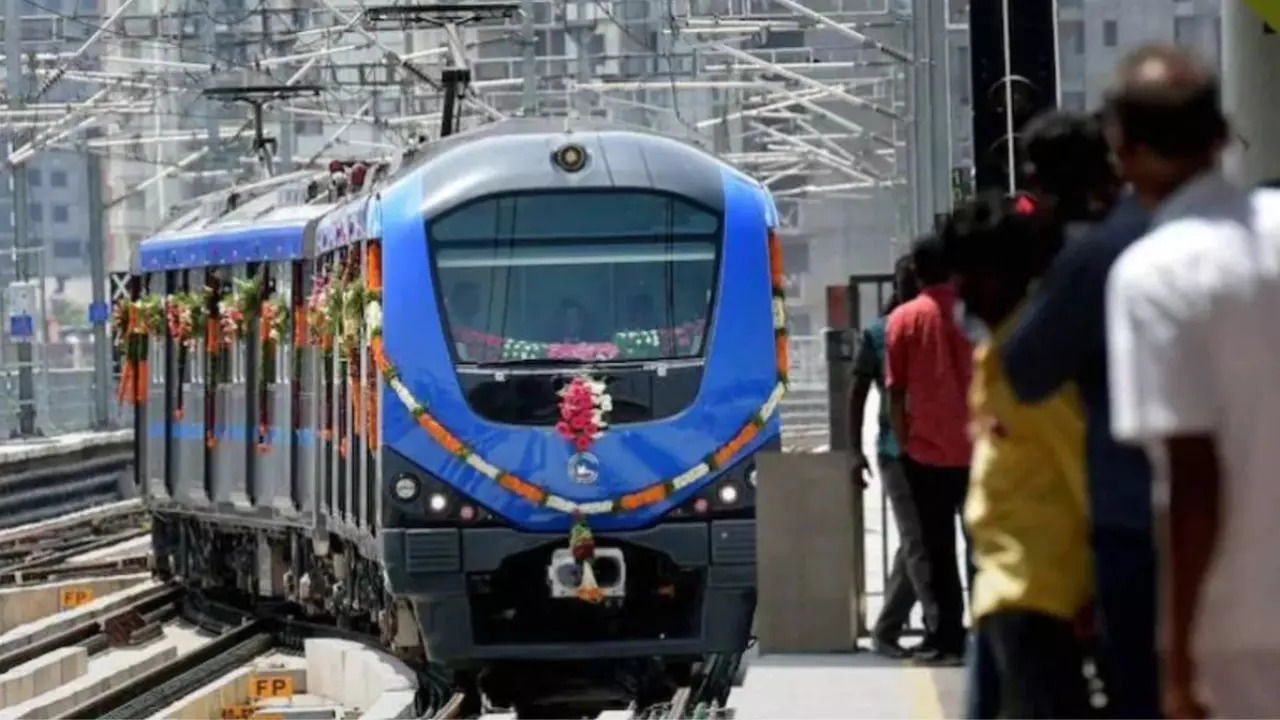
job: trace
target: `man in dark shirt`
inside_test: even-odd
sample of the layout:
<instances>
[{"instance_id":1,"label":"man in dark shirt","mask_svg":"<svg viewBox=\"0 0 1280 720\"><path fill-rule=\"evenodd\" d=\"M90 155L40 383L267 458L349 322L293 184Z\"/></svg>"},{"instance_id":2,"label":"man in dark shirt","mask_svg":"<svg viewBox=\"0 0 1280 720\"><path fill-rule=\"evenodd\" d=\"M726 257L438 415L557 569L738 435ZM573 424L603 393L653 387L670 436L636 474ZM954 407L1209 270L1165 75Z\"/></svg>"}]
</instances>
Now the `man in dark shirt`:
<instances>
[{"instance_id":1,"label":"man in dark shirt","mask_svg":"<svg viewBox=\"0 0 1280 720\"><path fill-rule=\"evenodd\" d=\"M1132 196L1124 195L1102 223L1085 228L1078 238L1069 240L1052 265L1001 351L1012 388L1024 402L1040 402L1071 381L1078 387L1087 414L1086 441L1099 645L1108 699L1108 715L1119 718L1154 718L1160 716L1155 640L1156 616L1156 561L1152 539L1151 470L1142 450L1116 444L1111 435L1105 340L1105 290L1108 273L1119 255L1146 232L1147 215ZM1077 149L1059 156L1070 158L1071 171L1044 160L1035 170L1051 187L1063 174L1074 175L1082 164L1104 168L1108 162L1105 142L1069 140ZM1093 147L1088 156L1081 156L1080 147Z\"/></svg>"},{"instance_id":2,"label":"man in dark shirt","mask_svg":"<svg viewBox=\"0 0 1280 720\"><path fill-rule=\"evenodd\" d=\"M905 658L908 654L898 642L918 597L916 588L924 583L928 567L919 518L900 459L901 449L889 422L888 399L883 386L887 316L900 304L911 301L917 294L916 282L909 256L904 256L895 264L895 286L892 297L883 314L863 330L853 369L854 379L849 408L855 482L861 483L871 467L862 449L865 405L873 386L879 394L879 424L876 443L876 461L883 490L890 503L900 540L885 586L882 610L871 632L873 651L894 659Z\"/></svg>"}]
</instances>

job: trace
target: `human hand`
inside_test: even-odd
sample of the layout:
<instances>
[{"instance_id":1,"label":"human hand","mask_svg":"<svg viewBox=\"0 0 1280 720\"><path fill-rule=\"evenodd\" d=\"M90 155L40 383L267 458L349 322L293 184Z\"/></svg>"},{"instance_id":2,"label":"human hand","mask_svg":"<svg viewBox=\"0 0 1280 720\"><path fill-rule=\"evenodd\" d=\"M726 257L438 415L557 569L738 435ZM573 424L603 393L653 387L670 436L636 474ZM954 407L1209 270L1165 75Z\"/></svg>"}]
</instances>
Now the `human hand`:
<instances>
[{"instance_id":1,"label":"human hand","mask_svg":"<svg viewBox=\"0 0 1280 720\"><path fill-rule=\"evenodd\" d=\"M871 471L870 464L864 453L860 451L854 451L852 458L852 464L850 474L850 478L853 483L860 484L861 488L866 489L868 486L867 478Z\"/></svg>"}]
</instances>

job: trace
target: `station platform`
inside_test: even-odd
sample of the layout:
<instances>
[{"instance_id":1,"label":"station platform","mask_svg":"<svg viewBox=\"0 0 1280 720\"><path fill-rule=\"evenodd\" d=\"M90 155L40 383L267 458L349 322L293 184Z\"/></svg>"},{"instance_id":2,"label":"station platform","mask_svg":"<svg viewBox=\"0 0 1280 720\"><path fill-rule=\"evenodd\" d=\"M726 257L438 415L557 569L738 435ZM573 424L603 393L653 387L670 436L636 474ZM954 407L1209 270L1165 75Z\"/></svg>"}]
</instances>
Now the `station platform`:
<instances>
[{"instance_id":1,"label":"station platform","mask_svg":"<svg viewBox=\"0 0 1280 720\"><path fill-rule=\"evenodd\" d=\"M71 433L39 438L11 439L0 440L0 475L2 475L4 466L78 453L95 447L117 445L128 442L133 436L133 430L91 431Z\"/></svg>"},{"instance_id":2,"label":"station platform","mask_svg":"<svg viewBox=\"0 0 1280 720\"><path fill-rule=\"evenodd\" d=\"M914 666L906 661L894 661L866 652L842 654L812 655L766 655L749 657L745 683L730 694L729 704L738 720L826 720L830 718L871 719L908 718L934 720L963 717L965 674L964 668L931 668Z\"/></svg>"}]
</instances>

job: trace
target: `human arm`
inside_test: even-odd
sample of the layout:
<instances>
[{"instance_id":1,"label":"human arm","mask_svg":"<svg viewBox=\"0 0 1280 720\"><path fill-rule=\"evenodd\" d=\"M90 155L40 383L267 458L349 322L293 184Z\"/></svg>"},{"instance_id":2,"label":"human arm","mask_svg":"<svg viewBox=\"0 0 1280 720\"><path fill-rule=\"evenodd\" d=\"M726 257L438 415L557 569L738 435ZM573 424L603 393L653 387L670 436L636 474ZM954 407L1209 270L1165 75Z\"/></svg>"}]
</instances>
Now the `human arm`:
<instances>
[{"instance_id":1,"label":"human arm","mask_svg":"<svg viewBox=\"0 0 1280 720\"><path fill-rule=\"evenodd\" d=\"M1177 270L1152 261L1159 258L1139 245L1122 257L1109 278L1107 292L1107 338L1112 414L1112 432L1118 441L1146 446L1155 471L1153 488L1161 569L1159 593L1160 650L1166 710L1174 716L1200 716L1203 711L1194 693L1196 671L1190 653L1197 607L1218 536L1220 473L1214 431L1217 426L1217 405L1210 354L1215 346L1209 333L1208 291L1178 275ZM1195 267L1195 262L1183 261L1182 267Z\"/></svg>"},{"instance_id":2,"label":"human arm","mask_svg":"<svg viewBox=\"0 0 1280 720\"><path fill-rule=\"evenodd\" d=\"M895 310L886 321L884 376L884 386L887 396L890 427L905 453L908 436L907 395L906 379L908 374L909 354L908 349L909 335L908 318L899 310Z\"/></svg>"},{"instance_id":3,"label":"human arm","mask_svg":"<svg viewBox=\"0 0 1280 720\"><path fill-rule=\"evenodd\" d=\"M1089 268L1090 252L1096 253L1099 248L1087 246L1084 241L1070 244L1058 257L1041 283L1018 315L1013 329L1000 348L1001 359L1011 386L1020 400L1033 403L1045 400L1078 374L1102 338L1102 330L1105 272Z\"/></svg>"},{"instance_id":4,"label":"human arm","mask_svg":"<svg viewBox=\"0 0 1280 720\"><path fill-rule=\"evenodd\" d=\"M848 410L850 433L849 444L853 461L853 476L860 479L870 466L863 448L863 433L866 402L873 383L880 373L880 363L875 351L874 340L870 331L864 330L861 334L853 366L853 380L848 403Z\"/></svg>"},{"instance_id":5,"label":"human arm","mask_svg":"<svg viewBox=\"0 0 1280 720\"><path fill-rule=\"evenodd\" d=\"M1200 597L1218 541L1220 518L1220 466L1216 446L1211 437L1201 435L1169 438L1162 444L1154 444L1148 454L1152 457L1156 492L1155 530L1159 557L1159 644L1165 693L1164 706L1167 715L1174 718L1205 717L1205 712L1193 692L1196 672L1192 654L1192 635Z\"/></svg>"}]
</instances>

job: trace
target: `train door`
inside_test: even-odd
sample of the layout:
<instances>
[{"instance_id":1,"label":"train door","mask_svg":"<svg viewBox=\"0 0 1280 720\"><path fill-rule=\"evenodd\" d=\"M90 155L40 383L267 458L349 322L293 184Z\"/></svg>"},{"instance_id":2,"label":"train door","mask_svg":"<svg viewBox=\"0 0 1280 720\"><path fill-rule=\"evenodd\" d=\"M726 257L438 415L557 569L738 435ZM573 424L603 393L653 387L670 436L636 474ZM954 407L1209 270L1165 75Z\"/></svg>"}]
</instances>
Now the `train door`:
<instances>
[{"instance_id":1,"label":"train door","mask_svg":"<svg viewBox=\"0 0 1280 720\"><path fill-rule=\"evenodd\" d=\"M154 272L142 277L142 301L138 310L144 317L137 318L144 333L138 342L146 343L142 353L143 362L137 370L139 374L137 392L138 411L145 419L145 438L142 462L145 468L144 482L140 489L145 497L150 498L164 492L166 479L166 437L169 429L166 408L166 365L168 338L165 326L164 311L168 278L166 272Z\"/></svg>"},{"instance_id":2,"label":"train door","mask_svg":"<svg viewBox=\"0 0 1280 720\"><path fill-rule=\"evenodd\" d=\"M223 279L219 311L218 374L213 394L213 411L216 441L213 454L212 481L212 498L215 504L246 510L252 506L249 457L254 450L250 431L249 354L255 345L253 317L256 313L255 295L261 292L253 269L244 263L220 268L219 273Z\"/></svg>"},{"instance_id":3,"label":"train door","mask_svg":"<svg viewBox=\"0 0 1280 720\"><path fill-rule=\"evenodd\" d=\"M249 374L255 381L250 388L249 399L254 411L252 421L256 450L253 456L252 488L254 500L258 507L289 514L296 513L291 461L295 439L294 422L295 349L292 339L290 318L294 304L294 262L263 263L259 269L262 291L261 309L258 314L258 328L251 339L254 350Z\"/></svg>"},{"instance_id":4,"label":"train door","mask_svg":"<svg viewBox=\"0 0 1280 720\"><path fill-rule=\"evenodd\" d=\"M301 307L302 319L300 330L302 343L300 376L305 379L298 396L299 415L298 475L303 484L298 493L299 498L305 492L309 500L302 504L303 511L310 514L318 533L325 532L328 511L327 440L325 432L327 421L325 359L323 328L316 313L316 306L320 301L317 294L322 287L324 259L318 258L303 265L302 280L304 293Z\"/></svg>"},{"instance_id":5,"label":"train door","mask_svg":"<svg viewBox=\"0 0 1280 720\"><path fill-rule=\"evenodd\" d=\"M208 396L211 386L216 355L216 280L212 271L204 268L183 270L182 289L190 295L194 314L191 342L179 353L177 399L175 403L175 441L178 447L177 462L171 494L183 503L208 503L210 498L209 487L209 458L215 435Z\"/></svg>"}]
</instances>

